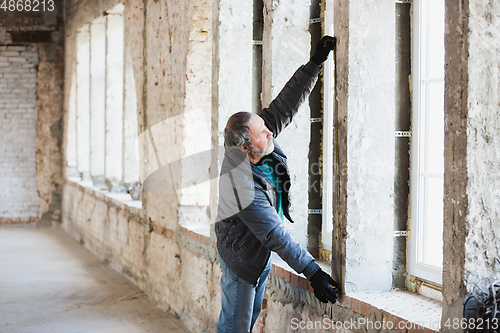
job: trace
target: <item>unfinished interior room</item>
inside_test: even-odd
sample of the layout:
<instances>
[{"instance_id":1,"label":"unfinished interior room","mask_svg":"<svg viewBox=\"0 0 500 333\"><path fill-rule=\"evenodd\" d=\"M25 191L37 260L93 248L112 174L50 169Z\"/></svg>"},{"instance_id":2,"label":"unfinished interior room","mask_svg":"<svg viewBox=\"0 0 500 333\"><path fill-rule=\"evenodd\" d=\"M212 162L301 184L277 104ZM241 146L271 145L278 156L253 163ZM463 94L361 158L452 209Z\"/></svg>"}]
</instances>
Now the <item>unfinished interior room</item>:
<instances>
[{"instance_id":1,"label":"unfinished interior room","mask_svg":"<svg viewBox=\"0 0 500 333\"><path fill-rule=\"evenodd\" d=\"M500 332L500 1L493 0L0 0L0 211L0 333L93 332L249 332L220 325L227 301L239 296L223 290L228 263L221 244L237 254L255 239L268 254L269 275L264 280L265 290L250 329L252 333L291 332ZM228 119L240 110L266 125L275 150L258 156L282 156L287 169L275 179L288 181L280 186L252 160L253 149L242 164L257 170L244 177L255 195L243 208L237 194L246 191L223 171L228 154ZM336 302L322 302L313 280L288 250L292 241L318 269L338 284ZM245 216L267 196L273 216L281 216L277 228L259 234L255 226L269 223L265 218L248 224ZM240 210L221 219L222 195L234 196ZM280 123L268 122L271 111L284 117L291 99L301 100L290 117ZM250 232L251 239L230 233L221 240L222 222ZM299 75L308 75L314 81L307 92L291 85ZM326 35L336 39L319 64L316 60ZM291 240L273 246L277 230ZM259 186L254 172L267 179L270 187ZM248 141L253 133L248 121L244 128ZM226 189L223 178L233 182ZM283 202L284 216L278 214Z\"/></svg>"}]
</instances>

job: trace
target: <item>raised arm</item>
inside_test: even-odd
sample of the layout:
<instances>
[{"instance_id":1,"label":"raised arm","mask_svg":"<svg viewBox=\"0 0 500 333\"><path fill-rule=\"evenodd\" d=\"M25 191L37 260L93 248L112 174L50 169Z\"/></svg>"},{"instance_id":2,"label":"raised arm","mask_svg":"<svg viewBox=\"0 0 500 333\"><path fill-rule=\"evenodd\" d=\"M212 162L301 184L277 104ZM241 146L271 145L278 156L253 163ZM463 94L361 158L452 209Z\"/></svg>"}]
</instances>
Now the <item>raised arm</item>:
<instances>
[{"instance_id":1,"label":"raised arm","mask_svg":"<svg viewBox=\"0 0 500 333\"><path fill-rule=\"evenodd\" d=\"M294 74L277 96L270 104L267 108L263 109L260 115L263 119L268 129L273 132L275 138L277 137L282 130L292 121L293 117L298 111L301 104L307 99L317 80L317 77L322 68L309 61L305 66L301 66Z\"/></svg>"},{"instance_id":2,"label":"raised arm","mask_svg":"<svg viewBox=\"0 0 500 333\"><path fill-rule=\"evenodd\" d=\"M312 90L322 69L321 65L327 58L330 51L334 49L335 45L335 37L325 36L318 43L316 47L316 52L308 63L298 69L277 96L270 104L267 108L263 109L260 115L263 119L268 129L273 132L275 138L286 126L288 126L301 105L307 98Z\"/></svg>"}]
</instances>

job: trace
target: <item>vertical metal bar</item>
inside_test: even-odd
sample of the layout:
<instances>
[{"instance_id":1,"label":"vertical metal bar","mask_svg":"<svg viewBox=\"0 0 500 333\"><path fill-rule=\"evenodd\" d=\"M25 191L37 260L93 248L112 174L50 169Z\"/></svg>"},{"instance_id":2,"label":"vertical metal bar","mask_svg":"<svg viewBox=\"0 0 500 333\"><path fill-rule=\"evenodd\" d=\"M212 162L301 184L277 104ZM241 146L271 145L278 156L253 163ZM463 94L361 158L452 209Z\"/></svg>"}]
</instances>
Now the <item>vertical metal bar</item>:
<instances>
[{"instance_id":1,"label":"vertical metal bar","mask_svg":"<svg viewBox=\"0 0 500 333\"><path fill-rule=\"evenodd\" d=\"M261 92L262 94L262 56L263 20L263 0L254 0L253 5L253 35L252 56L252 112L256 114L260 113L262 109Z\"/></svg>"}]
</instances>

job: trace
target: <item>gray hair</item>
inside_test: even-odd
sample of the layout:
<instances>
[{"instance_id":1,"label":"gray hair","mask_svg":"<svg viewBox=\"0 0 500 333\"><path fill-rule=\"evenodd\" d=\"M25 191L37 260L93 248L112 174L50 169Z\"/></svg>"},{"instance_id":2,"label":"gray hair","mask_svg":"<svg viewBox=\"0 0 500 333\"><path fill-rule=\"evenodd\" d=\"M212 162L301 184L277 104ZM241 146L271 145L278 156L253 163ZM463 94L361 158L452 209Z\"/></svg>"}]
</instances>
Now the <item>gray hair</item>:
<instances>
[{"instance_id":1,"label":"gray hair","mask_svg":"<svg viewBox=\"0 0 500 333\"><path fill-rule=\"evenodd\" d=\"M235 147L248 146L252 147L251 140L249 136L249 132L250 130L247 124L254 115L252 113L248 112L241 111L234 114L228 119L224 132L225 146L230 147Z\"/></svg>"}]
</instances>

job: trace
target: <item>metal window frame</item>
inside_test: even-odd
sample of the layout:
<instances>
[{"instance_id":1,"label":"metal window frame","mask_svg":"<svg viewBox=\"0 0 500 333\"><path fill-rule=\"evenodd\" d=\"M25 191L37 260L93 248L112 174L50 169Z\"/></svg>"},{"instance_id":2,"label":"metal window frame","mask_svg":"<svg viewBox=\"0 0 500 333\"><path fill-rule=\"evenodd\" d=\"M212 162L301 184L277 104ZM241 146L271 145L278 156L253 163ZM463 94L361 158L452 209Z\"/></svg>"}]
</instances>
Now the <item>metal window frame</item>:
<instances>
[{"instance_id":1,"label":"metal window frame","mask_svg":"<svg viewBox=\"0 0 500 333\"><path fill-rule=\"evenodd\" d=\"M422 34L426 32L422 25L423 11L425 8L425 2L430 0L413 0L412 4L412 103L413 107L412 124L413 129L411 139L411 157L410 198L411 202L409 215L410 233L408 245L408 255L407 262L408 276L416 276L433 282L438 284L442 284L442 270L435 267L418 262L417 257L420 250L418 242L422 234L422 211L423 196L420 176L422 172L420 161L421 161L423 146L422 135L423 137L422 125L425 121L422 109L421 72L422 64L422 60L425 55L422 54Z\"/></svg>"},{"instance_id":2,"label":"metal window frame","mask_svg":"<svg viewBox=\"0 0 500 333\"><path fill-rule=\"evenodd\" d=\"M322 235L321 239L323 250L332 251L333 216L333 212L331 208L333 207L334 179L333 171L334 155L333 139L334 127L334 116L335 85L333 73L334 69L334 57L332 53L324 65L324 77L323 120L323 157L322 180L323 187L322 190L322 205L323 209L322 220ZM324 14L324 34L334 36L333 19L333 0L326 0L326 4ZM331 72L331 76L326 74Z\"/></svg>"}]
</instances>

